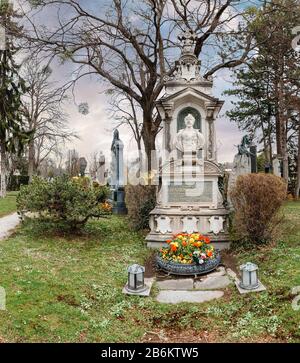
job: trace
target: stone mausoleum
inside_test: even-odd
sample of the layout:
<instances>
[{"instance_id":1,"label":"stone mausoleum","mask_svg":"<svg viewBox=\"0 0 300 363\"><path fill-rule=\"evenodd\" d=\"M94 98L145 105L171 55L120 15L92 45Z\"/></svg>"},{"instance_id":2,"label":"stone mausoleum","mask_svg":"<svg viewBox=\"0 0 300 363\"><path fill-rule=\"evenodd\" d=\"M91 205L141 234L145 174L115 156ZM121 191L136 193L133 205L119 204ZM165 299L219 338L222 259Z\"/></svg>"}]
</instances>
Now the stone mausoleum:
<instances>
[{"instance_id":1,"label":"stone mausoleum","mask_svg":"<svg viewBox=\"0 0 300 363\"><path fill-rule=\"evenodd\" d=\"M228 211L224 206L224 202L219 187L219 178L223 176L223 172L218 165L217 158L215 123L224 102L212 96L213 79L204 79L200 73L200 62L193 53L196 37L192 32L187 32L180 37L182 44L182 53L176 64L176 69L173 76L165 80L165 93L157 102L157 109L163 120L163 152L161 166L157 176L159 180L159 186L157 192L157 204L150 216L150 232L146 238L147 246L156 248L161 246L176 233L183 232L188 233L199 232L210 237L213 242L219 250L229 245L228 226Z\"/></svg>"}]
</instances>

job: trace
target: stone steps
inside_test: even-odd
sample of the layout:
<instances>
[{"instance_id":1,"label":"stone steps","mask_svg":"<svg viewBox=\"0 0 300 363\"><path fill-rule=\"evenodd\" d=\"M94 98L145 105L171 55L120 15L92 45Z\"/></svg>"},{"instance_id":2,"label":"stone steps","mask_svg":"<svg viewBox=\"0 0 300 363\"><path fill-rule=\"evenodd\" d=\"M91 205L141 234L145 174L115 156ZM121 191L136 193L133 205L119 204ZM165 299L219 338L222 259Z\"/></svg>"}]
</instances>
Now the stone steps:
<instances>
[{"instance_id":1,"label":"stone steps","mask_svg":"<svg viewBox=\"0 0 300 363\"><path fill-rule=\"evenodd\" d=\"M156 300L161 303L171 303L173 304L185 302L190 303L200 303L220 298L224 295L223 289L224 289L233 283L231 275L229 278L230 270L228 274L224 267L219 267L216 271L204 276L193 278L190 277L186 278L176 278L172 277L158 280L156 284L159 290Z\"/></svg>"}]
</instances>

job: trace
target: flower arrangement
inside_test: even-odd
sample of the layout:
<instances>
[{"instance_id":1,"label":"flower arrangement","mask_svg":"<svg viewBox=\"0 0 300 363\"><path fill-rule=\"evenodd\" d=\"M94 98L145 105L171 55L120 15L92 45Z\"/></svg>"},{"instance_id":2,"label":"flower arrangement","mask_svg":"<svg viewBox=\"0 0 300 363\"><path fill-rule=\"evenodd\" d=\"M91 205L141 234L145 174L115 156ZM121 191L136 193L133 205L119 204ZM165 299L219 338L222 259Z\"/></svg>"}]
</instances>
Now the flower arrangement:
<instances>
[{"instance_id":1,"label":"flower arrangement","mask_svg":"<svg viewBox=\"0 0 300 363\"><path fill-rule=\"evenodd\" d=\"M188 234L184 233L180 233L176 235L172 239L165 241L168 243L168 247L164 247L160 249L160 255L164 261L172 261L178 263L185 264L189 264L196 263L197 265L205 263L208 259L212 259L216 257L216 252L214 248L210 243L210 238L199 233Z\"/></svg>"},{"instance_id":2,"label":"flower arrangement","mask_svg":"<svg viewBox=\"0 0 300 363\"><path fill-rule=\"evenodd\" d=\"M109 213L113 212L112 211L112 205L106 201L105 202L100 204L102 209L103 210Z\"/></svg>"}]
</instances>

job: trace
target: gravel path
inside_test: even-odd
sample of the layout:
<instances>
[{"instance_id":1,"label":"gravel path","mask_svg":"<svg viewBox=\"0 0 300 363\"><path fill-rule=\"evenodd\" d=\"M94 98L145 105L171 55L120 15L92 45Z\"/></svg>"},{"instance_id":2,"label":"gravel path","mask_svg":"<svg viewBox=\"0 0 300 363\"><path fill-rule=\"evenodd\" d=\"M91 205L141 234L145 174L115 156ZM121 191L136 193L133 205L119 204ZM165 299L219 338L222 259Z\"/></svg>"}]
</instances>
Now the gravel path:
<instances>
[{"instance_id":1,"label":"gravel path","mask_svg":"<svg viewBox=\"0 0 300 363\"><path fill-rule=\"evenodd\" d=\"M19 217L17 213L14 213L0 218L0 240L6 238L10 233L19 223L20 222Z\"/></svg>"}]
</instances>

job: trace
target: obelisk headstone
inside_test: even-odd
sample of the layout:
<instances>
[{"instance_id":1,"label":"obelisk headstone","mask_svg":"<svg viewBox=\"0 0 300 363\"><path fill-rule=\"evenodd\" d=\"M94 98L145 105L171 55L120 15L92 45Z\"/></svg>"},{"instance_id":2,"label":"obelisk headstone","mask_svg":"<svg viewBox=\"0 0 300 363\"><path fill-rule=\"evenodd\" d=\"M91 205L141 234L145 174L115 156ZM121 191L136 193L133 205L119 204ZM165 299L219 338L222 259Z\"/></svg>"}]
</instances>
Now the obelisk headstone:
<instances>
[{"instance_id":1,"label":"obelisk headstone","mask_svg":"<svg viewBox=\"0 0 300 363\"><path fill-rule=\"evenodd\" d=\"M111 166L111 185L112 189L113 211L114 214L127 214L127 209L125 203L124 177L124 172L123 155L124 143L120 140L119 136L119 132L116 128L113 135L113 139L111 147L111 155L112 159Z\"/></svg>"},{"instance_id":2,"label":"obelisk headstone","mask_svg":"<svg viewBox=\"0 0 300 363\"><path fill-rule=\"evenodd\" d=\"M79 166L80 172L80 176L83 177L85 176L85 173L87 165L87 161L84 157L80 157L79 160Z\"/></svg>"},{"instance_id":3,"label":"obelisk headstone","mask_svg":"<svg viewBox=\"0 0 300 363\"><path fill-rule=\"evenodd\" d=\"M101 150L99 158L99 163L97 179L101 186L106 184L105 169L105 156Z\"/></svg>"}]
</instances>

